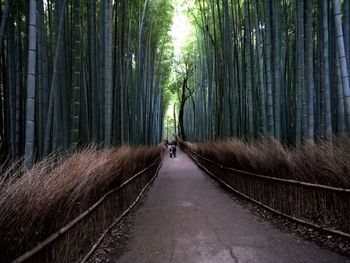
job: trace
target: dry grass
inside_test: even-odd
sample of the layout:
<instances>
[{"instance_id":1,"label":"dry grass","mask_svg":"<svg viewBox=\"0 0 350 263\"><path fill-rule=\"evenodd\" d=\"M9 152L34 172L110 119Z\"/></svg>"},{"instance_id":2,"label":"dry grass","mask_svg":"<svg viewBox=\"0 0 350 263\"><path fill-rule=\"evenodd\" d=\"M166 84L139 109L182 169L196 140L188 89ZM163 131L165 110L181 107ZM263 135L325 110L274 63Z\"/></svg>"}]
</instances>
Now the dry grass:
<instances>
[{"instance_id":1,"label":"dry grass","mask_svg":"<svg viewBox=\"0 0 350 263\"><path fill-rule=\"evenodd\" d=\"M32 170L26 172L23 168L15 170L17 164L2 173L0 181L0 255L1 261L14 258L32 247L62 227L94 203L108 191L118 186L134 174L148 166L161 154L161 146L153 148L143 147L135 149L128 146L124 146L117 149L105 149L99 150L92 146L81 151L64 156L52 156L36 164Z\"/></svg>"},{"instance_id":2,"label":"dry grass","mask_svg":"<svg viewBox=\"0 0 350 263\"><path fill-rule=\"evenodd\" d=\"M326 142L321 142L317 144L306 144L299 149L294 149L283 146L276 140L268 138L258 141L244 142L237 139L233 139L224 141L195 144L180 142L181 146L185 149L193 151L204 157L224 166L270 177L289 179L317 184L350 189L350 137L338 137L333 140L333 144ZM217 165L197 157L197 160L220 179L241 193L257 201L285 214L327 227L350 233L350 194L340 191L327 190L317 187L310 187L297 184L292 184L250 175L222 168Z\"/></svg>"},{"instance_id":3,"label":"dry grass","mask_svg":"<svg viewBox=\"0 0 350 263\"><path fill-rule=\"evenodd\" d=\"M205 157L225 166L246 171L273 177L283 178L320 184L344 188L350 188L350 139L347 137L334 138L333 146L328 142L321 142L317 144L306 144L299 149L294 149L284 146L275 139L268 138L258 141L245 142L241 140L235 139L213 142L194 144L181 142L182 146L196 152Z\"/></svg>"}]
</instances>

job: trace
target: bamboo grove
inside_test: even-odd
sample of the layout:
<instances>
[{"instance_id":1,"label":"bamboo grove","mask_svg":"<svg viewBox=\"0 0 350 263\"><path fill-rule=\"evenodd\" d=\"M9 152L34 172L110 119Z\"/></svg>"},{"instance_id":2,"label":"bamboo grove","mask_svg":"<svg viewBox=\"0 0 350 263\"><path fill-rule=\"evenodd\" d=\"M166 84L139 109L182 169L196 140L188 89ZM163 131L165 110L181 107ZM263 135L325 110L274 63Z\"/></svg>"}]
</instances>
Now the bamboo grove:
<instances>
[{"instance_id":1,"label":"bamboo grove","mask_svg":"<svg viewBox=\"0 0 350 263\"><path fill-rule=\"evenodd\" d=\"M165 101L161 87L166 85L170 72L171 40L167 33L171 24L173 9L168 0L121 0L117 1L48 0L22 0L18 1L6 0L1 2L2 9L0 35L1 74L0 79L0 143L2 156L10 156L14 159L25 154L27 168L31 166L33 159L39 159L54 151L60 151L91 143L106 145L129 143L134 145L158 143L161 139L162 123Z\"/></svg>"},{"instance_id":2,"label":"bamboo grove","mask_svg":"<svg viewBox=\"0 0 350 263\"><path fill-rule=\"evenodd\" d=\"M184 130L189 140L198 141L230 137L257 138L263 135L272 136L286 143L299 145L303 142L321 139L331 139L334 134L349 132L350 124L349 70L350 42L349 1L331 0L243 0L198 0L188 11L196 28L196 40L194 44L193 74L188 83L193 95L186 101L184 115Z\"/></svg>"}]
</instances>

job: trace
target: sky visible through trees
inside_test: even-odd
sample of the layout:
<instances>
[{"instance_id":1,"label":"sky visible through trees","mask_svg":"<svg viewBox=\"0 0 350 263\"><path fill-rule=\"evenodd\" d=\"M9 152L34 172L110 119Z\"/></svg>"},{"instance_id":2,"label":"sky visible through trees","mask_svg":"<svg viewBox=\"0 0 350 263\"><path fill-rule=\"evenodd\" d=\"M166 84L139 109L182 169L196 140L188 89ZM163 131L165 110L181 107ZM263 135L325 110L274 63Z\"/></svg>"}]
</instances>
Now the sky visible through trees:
<instances>
[{"instance_id":1,"label":"sky visible through trees","mask_svg":"<svg viewBox=\"0 0 350 263\"><path fill-rule=\"evenodd\" d=\"M350 90L349 86L350 36L349 1L337 0L166 0L108 0L104 1L84 0L1 0L0 55L0 157L14 160L24 155L25 165L30 168L33 162L50 154L78 148L92 143L103 146L127 144L137 145L144 144L154 145L165 138L172 139L174 134L191 141L214 140L231 137L250 139L272 136L284 143L298 146L308 141L331 140L333 135L350 132Z\"/></svg>"}]
</instances>

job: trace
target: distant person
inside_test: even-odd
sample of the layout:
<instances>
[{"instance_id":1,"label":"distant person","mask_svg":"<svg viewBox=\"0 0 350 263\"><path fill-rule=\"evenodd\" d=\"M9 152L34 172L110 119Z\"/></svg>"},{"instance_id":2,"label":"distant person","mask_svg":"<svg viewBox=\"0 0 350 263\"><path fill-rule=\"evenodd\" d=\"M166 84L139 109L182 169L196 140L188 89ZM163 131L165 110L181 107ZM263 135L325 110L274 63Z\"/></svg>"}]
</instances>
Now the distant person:
<instances>
[{"instance_id":1,"label":"distant person","mask_svg":"<svg viewBox=\"0 0 350 263\"><path fill-rule=\"evenodd\" d=\"M171 145L172 156L175 158L176 158L176 145L174 144Z\"/></svg>"},{"instance_id":2,"label":"distant person","mask_svg":"<svg viewBox=\"0 0 350 263\"><path fill-rule=\"evenodd\" d=\"M166 138L165 143L166 150L168 148L169 142Z\"/></svg>"},{"instance_id":3,"label":"distant person","mask_svg":"<svg viewBox=\"0 0 350 263\"><path fill-rule=\"evenodd\" d=\"M170 158L173 158L173 153L172 144L170 144L169 151Z\"/></svg>"}]
</instances>

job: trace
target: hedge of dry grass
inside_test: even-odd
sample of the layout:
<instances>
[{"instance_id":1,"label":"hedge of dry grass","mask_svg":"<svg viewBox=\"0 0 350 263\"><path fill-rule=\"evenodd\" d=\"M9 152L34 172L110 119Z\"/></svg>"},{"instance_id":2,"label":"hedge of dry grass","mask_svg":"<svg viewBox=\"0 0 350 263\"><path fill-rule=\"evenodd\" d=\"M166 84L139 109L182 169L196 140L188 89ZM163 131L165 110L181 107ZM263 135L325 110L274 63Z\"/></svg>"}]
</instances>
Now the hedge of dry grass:
<instances>
[{"instance_id":1,"label":"hedge of dry grass","mask_svg":"<svg viewBox=\"0 0 350 263\"><path fill-rule=\"evenodd\" d=\"M115 188L135 174L153 163L161 154L161 146L152 148L142 147L135 149L128 146L124 146L116 149L105 149L99 150L94 147L90 147L78 152L61 157L52 156L36 164L31 171L26 172L22 169L16 169L10 168L1 175L0 184L0 256L1 262L7 262L19 256L64 226L88 208L98 200L107 192ZM82 257L106 227L131 204L141 190L153 176L157 165L152 168L116 194L112 195L88 217L77 224L71 231L59 238L30 261L34 262L72 262Z\"/></svg>"},{"instance_id":2,"label":"hedge of dry grass","mask_svg":"<svg viewBox=\"0 0 350 263\"><path fill-rule=\"evenodd\" d=\"M349 192L334 191L284 182L275 181L257 177L223 168L227 167L271 177L294 180L346 189L350 189L350 139L347 137L335 138L333 144L322 142L318 144L307 144L299 149L294 149L283 146L276 140L268 138L259 141L247 142L236 139L221 141L195 144L182 142L179 143L185 150L194 152L221 165L221 167L198 157L196 159L210 171L233 188L259 202L288 215L327 227L334 228L350 234L350 196Z\"/></svg>"}]
</instances>

